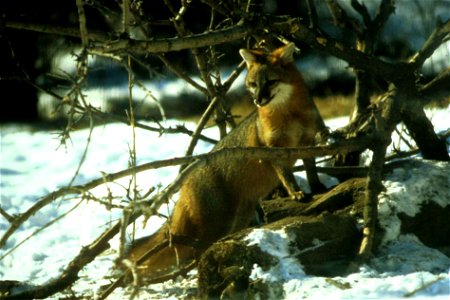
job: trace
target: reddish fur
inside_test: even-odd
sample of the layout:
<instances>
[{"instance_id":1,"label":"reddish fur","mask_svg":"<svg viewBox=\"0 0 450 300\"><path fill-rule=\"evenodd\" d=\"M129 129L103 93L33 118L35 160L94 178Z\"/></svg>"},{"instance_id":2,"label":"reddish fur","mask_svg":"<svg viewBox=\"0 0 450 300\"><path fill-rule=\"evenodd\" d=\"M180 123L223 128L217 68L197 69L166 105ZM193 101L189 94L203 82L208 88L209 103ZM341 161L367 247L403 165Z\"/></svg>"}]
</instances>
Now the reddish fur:
<instances>
[{"instance_id":1,"label":"reddish fur","mask_svg":"<svg viewBox=\"0 0 450 300\"><path fill-rule=\"evenodd\" d=\"M280 183L274 164L292 167L294 162L273 162L254 159L245 160L238 158L211 160L206 166L193 171L181 187L179 199L174 209L172 218L154 235L139 242L131 248L130 258L136 260L147 251L164 240L168 234L190 237L206 243L213 243L225 235L246 228L255 214L255 208L259 200L269 194ZM249 116L236 128L227 135L212 151L228 147L258 147L265 146L296 147L314 144L315 134L324 129L324 124L314 104L308 96L307 89L301 75L293 63L283 63L281 58L285 48L278 48L268 59L274 64L279 64L283 82L293 85L294 89L290 98L281 105L268 105L258 108L256 113ZM195 249L185 245L174 245L161 251L143 263L141 274L146 277L154 277L165 273L179 262L185 263L195 258L206 249ZM258 68L256 64L250 66L248 76L252 76L253 68Z\"/></svg>"}]
</instances>

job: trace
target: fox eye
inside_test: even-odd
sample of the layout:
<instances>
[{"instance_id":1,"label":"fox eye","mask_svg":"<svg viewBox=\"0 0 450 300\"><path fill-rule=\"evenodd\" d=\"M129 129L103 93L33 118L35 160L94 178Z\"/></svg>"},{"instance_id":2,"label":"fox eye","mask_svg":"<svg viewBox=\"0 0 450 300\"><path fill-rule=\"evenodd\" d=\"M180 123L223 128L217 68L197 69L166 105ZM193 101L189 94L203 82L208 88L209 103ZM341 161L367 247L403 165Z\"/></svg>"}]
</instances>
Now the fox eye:
<instances>
[{"instance_id":1,"label":"fox eye","mask_svg":"<svg viewBox=\"0 0 450 300\"><path fill-rule=\"evenodd\" d=\"M257 86L256 82L248 82L248 86L254 88Z\"/></svg>"}]
</instances>

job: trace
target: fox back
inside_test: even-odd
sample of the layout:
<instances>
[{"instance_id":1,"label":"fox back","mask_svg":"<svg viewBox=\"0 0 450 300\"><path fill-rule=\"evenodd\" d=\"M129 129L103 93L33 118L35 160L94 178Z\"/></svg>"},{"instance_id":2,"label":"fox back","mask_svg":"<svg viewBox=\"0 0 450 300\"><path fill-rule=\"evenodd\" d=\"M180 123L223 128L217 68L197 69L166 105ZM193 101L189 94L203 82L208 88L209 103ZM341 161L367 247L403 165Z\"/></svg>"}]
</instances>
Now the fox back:
<instances>
[{"instance_id":1,"label":"fox back","mask_svg":"<svg viewBox=\"0 0 450 300\"><path fill-rule=\"evenodd\" d=\"M226 235L247 227L255 214L255 210L259 200L265 197L279 185L280 179L277 169L280 165L284 168L292 168L294 161L268 161L255 158L228 157L208 160L204 166L193 171L181 186L179 197L170 219L155 235L137 242L131 249L130 257L136 260L170 235L186 237L208 244L216 241ZM325 126L314 104L310 99L303 79L293 62L294 44L289 44L270 53L257 50L242 49L240 53L247 65L246 85L258 109L244 120L214 147L212 152L223 148L240 147L294 147L312 145L318 132L324 130ZM167 247L145 261L141 266L142 276L154 278L181 267L197 257L206 249L173 243L171 247Z\"/></svg>"}]
</instances>

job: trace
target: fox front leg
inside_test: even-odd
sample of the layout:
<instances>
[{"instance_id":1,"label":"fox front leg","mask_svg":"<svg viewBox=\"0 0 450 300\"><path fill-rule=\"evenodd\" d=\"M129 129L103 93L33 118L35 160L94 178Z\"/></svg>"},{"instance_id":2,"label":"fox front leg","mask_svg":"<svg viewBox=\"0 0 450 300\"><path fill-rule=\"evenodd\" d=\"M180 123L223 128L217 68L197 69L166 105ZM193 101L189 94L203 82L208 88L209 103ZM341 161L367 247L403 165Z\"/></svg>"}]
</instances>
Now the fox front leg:
<instances>
[{"instance_id":1,"label":"fox front leg","mask_svg":"<svg viewBox=\"0 0 450 300\"><path fill-rule=\"evenodd\" d=\"M298 201L302 200L305 196L303 192L300 189L296 181L291 168L284 167L276 164L272 164L282 184L288 193L290 198L293 200L297 200Z\"/></svg>"}]
</instances>

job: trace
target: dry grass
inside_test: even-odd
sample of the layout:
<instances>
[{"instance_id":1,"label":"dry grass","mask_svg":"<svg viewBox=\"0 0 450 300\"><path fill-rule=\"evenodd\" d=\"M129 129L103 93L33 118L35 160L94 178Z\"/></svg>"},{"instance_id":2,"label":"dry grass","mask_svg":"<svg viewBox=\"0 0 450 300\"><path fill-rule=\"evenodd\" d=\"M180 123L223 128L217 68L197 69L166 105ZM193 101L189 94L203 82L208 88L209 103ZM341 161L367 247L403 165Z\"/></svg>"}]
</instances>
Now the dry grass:
<instances>
[{"instance_id":1,"label":"dry grass","mask_svg":"<svg viewBox=\"0 0 450 300\"><path fill-rule=\"evenodd\" d=\"M353 109L354 103L353 95L341 95L330 95L323 97L314 97L313 99L323 119L328 119L345 116L350 116ZM236 123L238 123L255 109L255 107L252 102L248 100L247 96L243 95L238 96L233 94L229 99L231 104L231 113L235 118ZM444 108L450 106L450 97L445 97L430 103L426 107ZM196 121L201 117L196 115L189 118L185 118L185 120ZM379 96L373 95L371 100L373 103ZM208 126L213 126L214 122L211 120Z\"/></svg>"},{"instance_id":2,"label":"dry grass","mask_svg":"<svg viewBox=\"0 0 450 300\"><path fill-rule=\"evenodd\" d=\"M349 116L353 108L353 100L351 96L339 95L329 95L329 96L318 98L314 98L314 101L323 119L327 119L344 116Z\"/></svg>"},{"instance_id":3,"label":"dry grass","mask_svg":"<svg viewBox=\"0 0 450 300\"><path fill-rule=\"evenodd\" d=\"M450 96L446 96L448 97L442 97L433 101L426 105L427 108L442 108L440 109L446 108L450 106Z\"/></svg>"},{"instance_id":4,"label":"dry grass","mask_svg":"<svg viewBox=\"0 0 450 300\"><path fill-rule=\"evenodd\" d=\"M349 116L352 110L353 106L353 101L351 96L339 95L332 95L313 99L322 117L326 119L343 116ZM247 99L243 99L234 103L231 108L232 115L236 117L237 122L250 113L255 110L255 106Z\"/></svg>"},{"instance_id":5,"label":"dry grass","mask_svg":"<svg viewBox=\"0 0 450 300\"><path fill-rule=\"evenodd\" d=\"M319 98L315 98L314 100L323 118L326 119L343 116L350 116L354 105L353 95L346 96L344 95L330 95L325 97ZM440 108L442 109L450 106L450 97L441 97L434 100L429 103L424 107L431 108ZM379 96L379 95L375 95L371 97L372 104Z\"/></svg>"}]
</instances>

